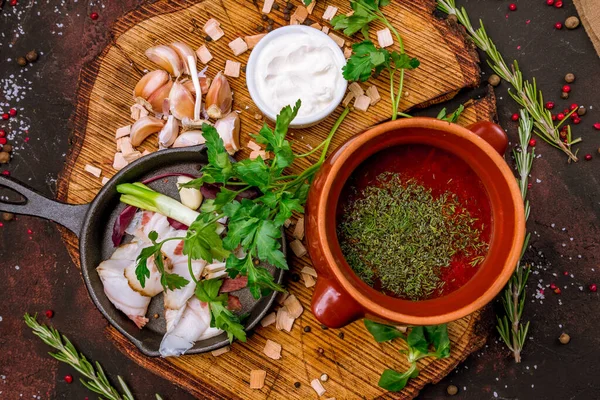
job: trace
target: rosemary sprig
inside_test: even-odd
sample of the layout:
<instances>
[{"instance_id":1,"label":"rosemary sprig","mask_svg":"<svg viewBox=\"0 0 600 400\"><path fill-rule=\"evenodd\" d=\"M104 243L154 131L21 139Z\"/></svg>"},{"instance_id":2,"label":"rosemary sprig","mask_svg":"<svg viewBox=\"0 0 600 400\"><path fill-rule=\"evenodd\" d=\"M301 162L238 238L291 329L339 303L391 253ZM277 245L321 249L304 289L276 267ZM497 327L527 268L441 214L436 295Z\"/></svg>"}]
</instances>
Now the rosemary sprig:
<instances>
[{"instance_id":1,"label":"rosemary sprig","mask_svg":"<svg viewBox=\"0 0 600 400\"><path fill-rule=\"evenodd\" d=\"M135 400L130 390L123 379L119 376L116 377L124 394L120 394L117 389L112 386L105 374L100 364L96 361L93 366L83 354L79 353L66 336L60 334L55 328L38 323L36 315L32 316L27 313L23 317L28 327L32 329L33 333L37 336L45 343L58 351L57 353L48 353L54 358L71 366L84 376L88 380L80 379L81 383L90 390L108 400ZM161 397L157 394L156 399L161 400Z\"/></svg>"},{"instance_id":2,"label":"rosemary sprig","mask_svg":"<svg viewBox=\"0 0 600 400\"><path fill-rule=\"evenodd\" d=\"M520 259L517 264L515 271L503 293L502 301L505 315L501 317L497 316L497 329L501 337L513 354L515 362L519 363L521 359L521 352L524 346L529 326L529 321L525 324L521 321L525 300L525 286L530 274L530 267L522 262L522 258L529 242L530 234L527 233L523 245ZM525 206L525 219L528 219L530 212L530 205L527 199L528 182L535 154L534 148L529 149L529 142L531 138L533 123L524 110L520 110L521 116L519 130L519 148L513 150L518 175L517 179Z\"/></svg>"},{"instance_id":3,"label":"rosemary sprig","mask_svg":"<svg viewBox=\"0 0 600 400\"><path fill-rule=\"evenodd\" d=\"M573 139L569 136L564 143L560 137L559 127L568 119L569 115L555 126L553 121L551 112L545 108L542 92L537 89L535 77L531 82L524 80L516 59L510 67L509 67L497 49L494 43L488 35L481 20L479 28L474 28L464 7L457 8L454 0L437 0L437 8L450 15L455 15L459 23L463 25L472 40L477 47L486 53L489 58L488 63L495 73L514 87L514 92L509 89L509 95L532 116L536 130L535 133L542 139L554 147L564 152L574 162L578 161L577 152L572 153L571 146L581 141L581 138Z\"/></svg>"}]
</instances>

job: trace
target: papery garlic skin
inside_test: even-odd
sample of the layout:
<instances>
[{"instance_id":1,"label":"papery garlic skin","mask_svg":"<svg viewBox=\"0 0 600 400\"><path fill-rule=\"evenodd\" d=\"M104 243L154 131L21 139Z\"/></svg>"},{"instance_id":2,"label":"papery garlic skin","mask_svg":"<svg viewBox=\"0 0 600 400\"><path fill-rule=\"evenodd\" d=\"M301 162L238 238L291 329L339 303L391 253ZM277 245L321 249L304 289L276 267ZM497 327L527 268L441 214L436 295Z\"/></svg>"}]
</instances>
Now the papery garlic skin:
<instances>
[{"instance_id":1,"label":"papery garlic skin","mask_svg":"<svg viewBox=\"0 0 600 400\"><path fill-rule=\"evenodd\" d=\"M164 45L159 45L147 49L145 52L146 57L174 76L178 77L184 72L184 64L176 51L171 47Z\"/></svg>"},{"instance_id":2,"label":"papery garlic skin","mask_svg":"<svg viewBox=\"0 0 600 400\"><path fill-rule=\"evenodd\" d=\"M221 119L231 111L233 99L233 94L227 78L222 72L218 72L218 73L213 80L207 93L205 101L205 106L209 117L215 119Z\"/></svg>"},{"instance_id":3,"label":"papery garlic skin","mask_svg":"<svg viewBox=\"0 0 600 400\"><path fill-rule=\"evenodd\" d=\"M131 144L134 146L138 146L149 136L154 133L161 131L165 124L165 121L160 119L149 116L144 116L134 123L131 128L130 134L131 140Z\"/></svg>"},{"instance_id":4,"label":"papery garlic skin","mask_svg":"<svg viewBox=\"0 0 600 400\"><path fill-rule=\"evenodd\" d=\"M160 70L156 70L148 73L143 76L135 86L133 94L134 98L139 97L147 100L151 94L161 87L167 83L169 79L169 75L166 71Z\"/></svg>"},{"instance_id":5,"label":"papery garlic skin","mask_svg":"<svg viewBox=\"0 0 600 400\"><path fill-rule=\"evenodd\" d=\"M223 118L215 122L214 126L224 143L225 148L230 155L232 155L239 150L240 134L240 118L237 112L231 112Z\"/></svg>"}]
</instances>

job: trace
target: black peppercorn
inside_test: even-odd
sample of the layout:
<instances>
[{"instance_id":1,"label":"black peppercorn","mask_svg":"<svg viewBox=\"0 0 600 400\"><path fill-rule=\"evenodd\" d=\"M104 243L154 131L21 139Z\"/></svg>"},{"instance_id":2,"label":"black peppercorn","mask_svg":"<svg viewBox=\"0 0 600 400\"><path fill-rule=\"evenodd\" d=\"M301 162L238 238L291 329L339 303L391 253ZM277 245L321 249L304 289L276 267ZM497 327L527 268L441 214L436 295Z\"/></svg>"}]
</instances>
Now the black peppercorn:
<instances>
[{"instance_id":1,"label":"black peppercorn","mask_svg":"<svg viewBox=\"0 0 600 400\"><path fill-rule=\"evenodd\" d=\"M340 332L338 335L339 338L343 340L345 336L344 333L345 332Z\"/></svg>"},{"instance_id":2,"label":"black peppercorn","mask_svg":"<svg viewBox=\"0 0 600 400\"><path fill-rule=\"evenodd\" d=\"M494 74L493 74L489 76L488 81L489 84L495 87L497 86L501 83L501 79L498 75Z\"/></svg>"},{"instance_id":3,"label":"black peppercorn","mask_svg":"<svg viewBox=\"0 0 600 400\"><path fill-rule=\"evenodd\" d=\"M14 214L5 212L2 215L2 219L5 221L10 221L14 219Z\"/></svg>"},{"instance_id":4,"label":"black peppercorn","mask_svg":"<svg viewBox=\"0 0 600 400\"><path fill-rule=\"evenodd\" d=\"M301 384L300 382L295 382L294 384L295 388L300 388Z\"/></svg>"},{"instance_id":5,"label":"black peppercorn","mask_svg":"<svg viewBox=\"0 0 600 400\"><path fill-rule=\"evenodd\" d=\"M257 29L258 32L263 32L265 30L264 26L260 25L258 25L256 29Z\"/></svg>"},{"instance_id":6,"label":"black peppercorn","mask_svg":"<svg viewBox=\"0 0 600 400\"><path fill-rule=\"evenodd\" d=\"M562 92L561 97L563 99L568 99L569 97L569 93L567 92Z\"/></svg>"},{"instance_id":7,"label":"black peppercorn","mask_svg":"<svg viewBox=\"0 0 600 400\"><path fill-rule=\"evenodd\" d=\"M291 276L291 280L294 282L299 282L300 280L300 275L296 273L293 273Z\"/></svg>"},{"instance_id":8,"label":"black peppercorn","mask_svg":"<svg viewBox=\"0 0 600 400\"><path fill-rule=\"evenodd\" d=\"M283 14L285 15L289 15L290 14L290 10L286 8L283 10Z\"/></svg>"},{"instance_id":9,"label":"black peppercorn","mask_svg":"<svg viewBox=\"0 0 600 400\"><path fill-rule=\"evenodd\" d=\"M587 110L585 106L580 106L577 111L577 114L580 116L582 116L586 114Z\"/></svg>"},{"instance_id":10,"label":"black peppercorn","mask_svg":"<svg viewBox=\"0 0 600 400\"><path fill-rule=\"evenodd\" d=\"M210 42L212 41L212 38L208 35L206 36L205 37L205 41Z\"/></svg>"},{"instance_id":11,"label":"black peppercorn","mask_svg":"<svg viewBox=\"0 0 600 400\"><path fill-rule=\"evenodd\" d=\"M269 25L273 25L274 24L274 20L271 18L270 17L267 21Z\"/></svg>"},{"instance_id":12,"label":"black peppercorn","mask_svg":"<svg viewBox=\"0 0 600 400\"><path fill-rule=\"evenodd\" d=\"M321 329L323 330L327 330L329 328L325 325L321 325Z\"/></svg>"},{"instance_id":13,"label":"black peppercorn","mask_svg":"<svg viewBox=\"0 0 600 400\"><path fill-rule=\"evenodd\" d=\"M325 352L323 348L318 348L318 353L320 354L324 354L324 352Z\"/></svg>"},{"instance_id":14,"label":"black peppercorn","mask_svg":"<svg viewBox=\"0 0 600 400\"><path fill-rule=\"evenodd\" d=\"M274 3L272 7L274 10L279 11L280 7L278 3Z\"/></svg>"},{"instance_id":15,"label":"black peppercorn","mask_svg":"<svg viewBox=\"0 0 600 400\"><path fill-rule=\"evenodd\" d=\"M272 25L268 25L266 29L267 29L267 32L271 32L273 30L273 26Z\"/></svg>"},{"instance_id":16,"label":"black peppercorn","mask_svg":"<svg viewBox=\"0 0 600 400\"><path fill-rule=\"evenodd\" d=\"M447 388L447 393L452 396L456 395L458 392L458 390L457 386L453 385L449 385Z\"/></svg>"},{"instance_id":17,"label":"black peppercorn","mask_svg":"<svg viewBox=\"0 0 600 400\"><path fill-rule=\"evenodd\" d=\"M287 14L285 15L284 16L284 20L286 21L290 21L290 16L291 15Z\"/></svg>"},{"instance_id":18,"label":"black peppercorn","mask_svg":"<svg viewBox=\"0 0 600 400\"><path fill-rule=\"evenodd\" d=\"M304 22L304 25L309 26L313 24L314 22L311 20L310 19L306 19Z\"/></svg>"},{"instance_id":19,"label":"black peppercorn","mask_svg":"<svg viewBox=\"0 0 600 400\"><path fill-rule=\"evenodd\" d=\"M290 10L294 7L292 3L288 1L286 5L286 9Z\"/></svg>"},{"instance_id":20,"label":"black peppercorn","mask_svg":"<svg viewBox=\"0 0 600 400\"><path fill-rule=\"evenodd\" d=\"M241 70L244 74L246 71L246 65L242 65L244 66L241 66Z\"/></svg>"},{"instance_id":21,"label":"black peppercorn","mask_svg":"<svg viewBox=\"0 0 600 400\"><path fill-rule=\"evenodd\" d=\"M27 65L27 61L25 57L18 57L16 60L18 64L19 65L23 67Z\"/></svg>"},{"instance_id":22,"label":"black peppercorn","mask_svg":"<svg viewBox=\"0 0 600 400\"><path fill-rule=\"evenodd\" d=\"M311 328L310 326L306 326L305 328L304 326L304 332L308 333L311 332Z\"/></svg>"},{"instance_id":23,"label":"black peppercorn","mask_svg":"<svg viewBox=\"0 0 600 400\"><path fill-rule=\"evenodd\" d=\"M267 21L269 19L267 15L265 14L263 14L261 18L262 18L263 21Z\"/></svg>"}]
</instances>

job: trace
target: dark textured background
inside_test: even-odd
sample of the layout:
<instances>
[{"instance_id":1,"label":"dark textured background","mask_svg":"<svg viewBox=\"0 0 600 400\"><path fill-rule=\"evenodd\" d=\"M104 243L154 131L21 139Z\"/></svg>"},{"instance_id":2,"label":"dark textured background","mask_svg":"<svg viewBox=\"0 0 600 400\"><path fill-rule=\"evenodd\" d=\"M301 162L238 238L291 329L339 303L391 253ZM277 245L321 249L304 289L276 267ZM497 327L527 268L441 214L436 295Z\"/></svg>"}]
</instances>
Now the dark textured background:
<instances>
[{"instance_id":1,"label":"dark textured background","mask_svg":"<svg viewBox=\"0 0 600 400\"><path fill-rule=\"evenodd\" d=\"M481 18L507 60L517 58L526 77L536 77L548 100L556 100L559 110L574 102L593 107L573 131L585 140L580 146L580 156L591 152L595 159L568 165L564 156L539 140L538 153L543 156L535 161L530 194L532 210L529 226L533 236L525 258L534 264L534 273L530 280L525 316L532 323L521 366L514 363L492 328L487 347L472 356L439 384L424 388L420 399L444 398L446 386L451 383L460 387L459 399L600 399L600 354L598 293L590 293L586 287L592 282L600 283L600 153L600 132L593 130L592 124L600 120L600 63L583 29L555 31L554 23L576 13L570 0L565 0L563 9L545 6L545 0L517 0L517 12L508 12L508 0L462 0L472 18ZM25 312L42 314L47 309L56 310L52 323L73 341L90 359L100 361L110 377L123 376L140 399L151 398L156 391L168 399L187 399L192 396L140 368L117 350L104 336L105 321L90 301L79 273L70 260L54 224L24 216L0 229L0 398L79 399L96 398L76 381L69 386L62 379L67 374L78 375L70 368L47 356L48 347L31 334L21 320ZM142 3L136 0L102 1L20 0L16 9L5 3L0 13L0 89L5 90L8 81L22 82L26 78L31 88L17 107L24 107L17 118L31 124L29 144L23 142L24 134L19 133L13 143L21 147L8 167L12 175L50 196L55 196L55 183L69 147L69 118L73 112L78 74L82 66L98 54L107 43L109 26L118 17ZM516 124L510 121L510 115L518 110L502 84L497 91L500 121L515 142ZM13 60L33 48L43 53L38 62L23 72ZM577 77L569 101L560 101L560 89L566 72L573 72ZM537 284L545 286L553 282L563 290L559 296L546 289L544 300L533 299ZM563 330L573 338L568 346L559 345L557 338ZM449 107L476 94L476 90L460 95ZM92 21L88 16L94 10L100 14L99 21Z\"/></svg>"}]
</instances>

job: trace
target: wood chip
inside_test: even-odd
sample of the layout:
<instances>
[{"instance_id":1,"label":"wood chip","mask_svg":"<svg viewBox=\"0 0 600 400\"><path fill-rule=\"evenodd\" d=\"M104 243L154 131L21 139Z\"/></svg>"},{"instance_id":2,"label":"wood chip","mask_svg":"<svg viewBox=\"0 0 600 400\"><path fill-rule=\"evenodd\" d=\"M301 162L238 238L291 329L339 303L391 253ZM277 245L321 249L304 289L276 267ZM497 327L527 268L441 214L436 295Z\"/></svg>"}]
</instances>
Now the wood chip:
<instances>
[{"instance_id":1,"label":"wood chip","mask_svg":"<svg viewBox=\"0 0 600 400\"><path fill-rule=\"evenodd\" d=\"M301 271L301 273L306 274L312 276L316 278L318 277L317 273L315 269L311 267L304 267Z\"/></svg>"},{"instance_id":2,"label":"wood chip","mask_svg":"<svg viewBox=\"0 0 600 400\"><path fill-rule=\"evenodd\" d=\"M326 26L323 26L322 31L326 34L328 34L330 30L330 28Z\"/></svg>"},{"instance_id":3,"label":"wood chip","mask_svg":"<svg viewBox=\"0 0 600 400\"><path fill-rule=\"evenodd\" d=\"M229 43L228 45L232 50L235 56L238 56L242 54L248 50L248 46L244 40L240 37L239 37Z\"/></svg>"},{"instance_id":4,"label":"wood chip","mask_svg":"<svg viewBox=\"0 0 600 400\"><path fill-rule=\"evenodd\" d=\"M235 61L227 60L225 65L224 74L225 75L230 77L237 78L240 76L241 63Z\"/></svg>"},{"instance_id":5,"label":"wood chip","mask_svg":"<svg viewBox=\"0 0 600 400\"><path fill-rule=\"evenodd\" d=\"M274 312L272 312L261 319L260 323L262 327L266 327L276 322L276 313Z\"/></svg>"},{"instance_id":6,"label":"wood chip","mask_svg":"<svg viewBox=\"0 0 600 400\"><path fill-rule=\"evenodd\" d=\"M247 145L248 148L254 151L258 151L262 150L261 146L259 145L255 142L251 140L250 139Z\"/></svg>"},{"instance_id":7,"label":"wood chip","mask_svg":"<svg viewBox=\"0 0 600 400\"><path fill-rule=\"evenodd\" d=\"M307 254L307 250L306 249L300 241L301 240L295 240L290 243L290 246L295 255L299 258L303 257Z\"/></svg>"},{"instance_id":8,"label":"wood chip","mask_svg":"<svg viewBox=\"0 0 600 400\"><path fill-rule=\"evenodd\" d=\"M322 396L326 391L321 382L319 379L315 379L311 381L311 385L318 395L318 396Z\"/></svg>"},{"instance_id":9,"label":"wood chip","mask_svg":"<svg viewBox=\"0 0 600 400\"><path fill-rule=\"evenodd\" d=\"M322 28L322 26L318 23L314 23L311 25L310 26L316 29L321 30Z\"/></svg>"},{"instance_id":10,"label":"wood chip","mask_svg":"<svg viewBox=\"0 0 600 400\"><path fill-rule=\"evenodd\" d=\"M121 152L126 157L130 154L136 151L131 144L130 138L131 137L128 136L117 139L117 151Z\"/></svg>"},{"instance_id":11,"label":"wood chip","mask_svg":"<svg viewBox=\"0 0 600 400\"><path fill-rule=\"evenodd\" d=\"M293 233L293 235L296 239L301 240L304 238L305 233L304 218L300 217L297 221L295 229Z\"/></svg>"},{"instance_id":12,"label":"wood chip","mask_svg":"<svg viewBox=\"0 0 600 400\"><path fill-rule=\"evenodd\" d=\"M210 18L206 23L204 26L204 32L209 36L210 36L213 41L217 41L219 39L224 36L224 31L220 28L220 24L216 19L212 18Z\"/></svg>"},{"instance_id":13,"label":"wood chip","mask_svg":"<svg viewBox=\"0 0 600 400\"><path fill-rule=\"evenodd\" d=\"M213 58L213 57L208 48L204 45L202 45L196 50L196 54L199 60L204 64L208 64Z\"/></svg>"},{"instance_id":14,"label":"wood chip","mask_svg":"<svg viewBox=\"0 0 600 400\"><path fill-rule=\"evenodd\" d=\"M125 136L129 136L131 128L131 125L127 125L119 128L116 130L115 139L117 139L121 138ZM132 110L133 108L135 106L132 106Z\"/></svg>"},{"instance_id":15,"label":"wood chip","mask_svg":"<svg viewBox=\"0 0 600 400\"><path fill-rule=\"evenodd\" d=\"M371 100L368 96L364 95L360 95L362 96L357 97L354 103L354 108L360 111L366 112L370 106Z\"/></svg>"},{"instance_id":16,"label":"wood chip","mask_svg":"<svg viewBox=\"0 0 600 400\"><path fill-rule=\"evenodd\" d=\"M345 42L345 40L341 37L331 32L327 34L329 35L328 36L332 38L341 49L344 46Z\"/></svg>"},{"instance_id":17,"label":"wood chip","mask_svg":"<svg viewBox=\"0 0 600 400\"><path fill-rule=\"evenodd\" d=\"M281 359L281 349L282 349L281 345L275 342L268 339L266 342L265 347L263 351L265 355L272 359L277 360Z\"/></svg>"},{"instance_id":18,"label":"wood chip","mask_svg":"<svg viewBox=\"0 0 600 400\"><path fill-rule=\"evenodd\" d=\"M245 36L244 39L247 45L248 49L253 49L258 43L258 42L267 35L264 33L262 34L258 34L249 36Z\"/></svg>"},{"instance_id":19,"label":"wood chip","mask_svg":"<svg viewBox=\"0 0 600 400\"><path fill-rule=\"evenodd\" d=\"M298 6L294 12L290 17L290 23L291 25L293 20L294 21L298 24L303 24L307 18L309 14L307 8L301 5L299 6Z\"/></svg>"},{"instance_id":20,"label":"wood chip","mask_svg":"<svg viewBox=\"0 0 600 400\"><path fill-rule=\"evenodd\" d=\"M309 14L312 14L316 5L316 0L312 0L312 2L307 6L306 7Z\"/></svg>"},{"instance_id":21,"label":"wood chip","mask_svg":"<svg viewBox=\"0 0 600 400\"><path fill-rule=\"evenodd\" d=\"M265 15L266 14L270 13L275 0L265 0L262 11Z\"/></svg>"},{"instance_id":22,"label":"wood chip","mask_svg":"<svg viewBox=\"0 0 600 400\"><path fill-rule=\"evenodd\" d=\"M118 152L116 152L114 157L113 164L113 168L116 170L120 170L126 166L128 165L128 163L125 159L122 153Z\"/></svg>"},{"instance_id":23,"label":"wood chip","mask_svg":"<svg viewBox=\"0 0 600 400\"><path fill-rule=\"evenodd\" d=\"M89 164L86 164L84 168L84 170L92 175L96 176L96 177L100 178L101 174L102 174L102 170L99 168Z\"/></svg>"},{"instance_id":24,"label":"wood chip","mask_svg":"<svg viewBox=\"0 0 600 400\"><path fill-rule=\"evenodd\" d=\"M334 6L329 5L323 14L322 19L324 20L331 21L335 16L338 10L338 8Z\"/></svg>"},{"instance_id":25,"label":"wood chip","mask_svg":"<svg viewBox=\"0 0 600 400\"><path fill-rule=\"evenodd\" d=\"M281 292L277 295L276 300L276 302L277 304L282 306L289 295L290 294L285 292Z\"/></svg>"},{"instance_id":26,"label":"wood chip","mask_svg":"<svg viewBox=\"0 0 600 400\"><path fill-rule=\"evenodd\" d=\"M110 179L106 177L102 177L101 184L103 186L108 182L109 182Z\"/></svg>"},{"instance_id":27,"label":"wood chip","mask_svg":"<svg viewBox=\"0 0 600 400\"><path fill-rule=\"evenodd\" d=\"M286 307L282 307L277 311L276 318L276 330L283 330L288 332L288 334L292 330L295 319L288 312Z\"/></svg>"},{"instance_id":28,"label":"wood chip","mask_svg":"<svg viewBox=\"0 0 600 400\"><path fill-rule=\"evenodd\" d=\"M367 89L366 94L371 100L371 101L370 105L374 105L378 103L381 99L378 90L376 86L372 86Z\"/></svg>"},{"instance_id":29,"label":"wood chip","mask_svg":"<svg viewBox=\"0 0 600 400\"><path fill-rule=\"evenodd\" d=\"M291 219L287 219L284 223L284 227L287 228L292 224L292 223Z\"/></svg>"},{"instance_id":30,"label":"wood chip","mask_svg":"<svg viewBox=\"0 0 600 400\"><path fill-rule=\"evenodd\" d=\"M142 153L138 151L134 151L127 154L123 153L122 152L124 159L128 162L126 163L130 163L142 157Z\"/></svg>"},{"instance_id":31,"label":"wood chip","mask_svg":"<svg viewBox=\"0 0 600 400\"><path fill-rule=\"evenodd\" d=\"M301 273L304 283L305 287L309 288L314 286L316 283L316 281L314 277L310 275L305 273Z\"/></svg>"},{"instance_id":32,"label":"wood chip","mask_svg":"<svg viewBox=\"0 0 600 400\"><path fill-rule=\"evenodd\" d=\"M383 48L391 46L394 42L389 28L385 28L385 29L377 31L378 42L380 47Z\"/></svg>"},{"instance_id":33,"label":"wood chip","mask_svg":"<svg viewBox=\"0 0 600 400\"><path fill-rule=\"evenodd\" d=\"M353 82L349 85L348 89L353 93L355 97L358 97L364 95L365 93L363 89L360 85L360 84L356 82Z\"/></svg>"},{"instance_id":34,"label":"wood chip","mask_svg":"<svg viewBox=\"0 0 600 400\"><path fill-rule=\"evenodd\" d=\"M296 296L292 294L292 295L288 296L284 303L284 307L286 308L288 313L291 317L295 319L299 318L302 313L303 313L304 309L302 305L296 297Z\"/></svg>"},{"instance_id":35,"label":"wood chip","mask_svg":"<svg viewBox=\"0 0 600 400\"><path fill-rule=\"evenodd\" d=\"M253 160L259 157L259 156L264 160L269 160L271 157L271 152L267 152L263 150L259 150L257 151L252 151L249 156L250 159Z\"/></svg>"},{"instance_id":36,"label":"wood chip","mask_svg":"<svg viewBox=\"0 0 600 400\"><path fill-rule=\"evenodd\" d=\"M217 357L230 351L231 350L230 346L226 346L219 349L211 351L211 354L215 357Z\"/></svg>"},{"instance_id":37,"label":"wood chip","mask_svg":"<svg viewBox=\"0 0 600 400\"><path fill-rule=\"evenodd\" d=\"M141 118L145 116L149 115L149 113L147 109L142 105L138 103L136 103L130 107L131 114L131 118L136 121Z\"/></svg>"},{"instance_id":38,"label":"wood chip","mask_svg":"<svg viewBox=\"0 0 600 400\"><path fill-rule=\"evenodd\" d=\"M351 57L352 53L352 49L351 47L348 47L344 48L344 57L347 59Z\"/></svg>"},{"instance_id":39,"label":"wood chip","mask_svg":"<svg viewBox=\"0 0 600 400\"><path fill-rule=\"evenodd\" d=\"M250 388L253 389L262 389L266 378L266 374L267 374L265 370L252 370L250 374Z\"/></svg>"},{"instance_id":40,"label":"wood chip","mask_svg":"<svg viewBox=\"0 0 600 400\"><path fill-rule=\"evenodd\" d=\"M349 92L343 100L342 102L345 108L346 107L350 104L350 103L355 97L353 93L351 92Z\"/></svg>"}]
</instances>

